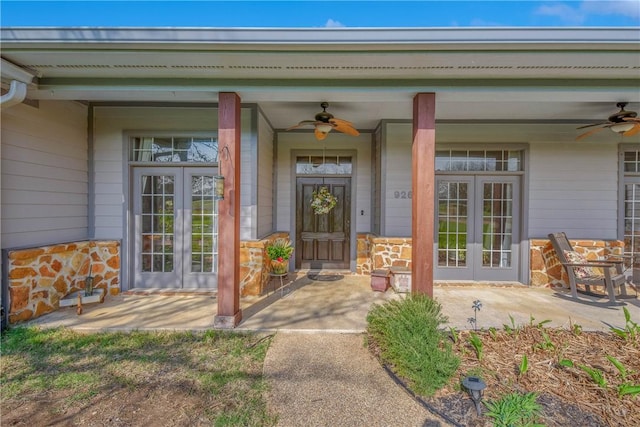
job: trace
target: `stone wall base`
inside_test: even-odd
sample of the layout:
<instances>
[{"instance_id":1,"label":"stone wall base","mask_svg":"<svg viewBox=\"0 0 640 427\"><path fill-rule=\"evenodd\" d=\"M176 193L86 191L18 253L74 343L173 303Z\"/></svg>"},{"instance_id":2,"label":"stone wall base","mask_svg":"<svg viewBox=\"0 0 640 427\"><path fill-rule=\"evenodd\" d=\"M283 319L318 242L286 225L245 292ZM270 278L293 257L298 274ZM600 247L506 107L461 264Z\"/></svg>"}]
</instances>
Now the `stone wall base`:
<instances>
[{"instance_id":1,"label":"stone wall base","mask_svg":"<svg viewBox=\"0 0 640 427\"><path fill-rule=\"evenodd\" d=\"M381 237L368 233L357 234L357 254L356 273L365 275L379 269L389 269L396 267L411 269L411 257L412 243L410 238ZM560 263L551 244L548 239L535 239L530 241L530 280L529 285L539 287L568 286L568 278L564 269ZM596 259L622 255L624 250L624 242L616 240L611 241L578 239L570 241L576 251L583 253L587 259Z\"/></svg>"},{"instance_id":2,"label":"stone wall base","mask_svg":"<svg viewBox=\"0 0 640 427\"><path fill-rule=\"evenodd\" d=\"M530 285L540 287L569 287L569 282L565 269L561 264L549 239L534 239L530 241ZM624 250L624 242L616 240L612 241L596 240L570 240L572 247L578 252L582 253L587 259L594 260L614 256L619 256L623 254Z\"/></svg>"},{"instance_id":3,"label":"stone wall base","mask_svg":"<svg viewBox=\"0 0 640 427\"><path fill-rule=\"evenodd\" d=\"M90 273L94 279L93 288L104 289L107 294L116 295L120 292L120 241L80 241L25 249L7 250L7 259L9 323L15 323L35 318L58 309L60 300L70 293L85 289L85 280Z\"/></svg>"}]
</instances>

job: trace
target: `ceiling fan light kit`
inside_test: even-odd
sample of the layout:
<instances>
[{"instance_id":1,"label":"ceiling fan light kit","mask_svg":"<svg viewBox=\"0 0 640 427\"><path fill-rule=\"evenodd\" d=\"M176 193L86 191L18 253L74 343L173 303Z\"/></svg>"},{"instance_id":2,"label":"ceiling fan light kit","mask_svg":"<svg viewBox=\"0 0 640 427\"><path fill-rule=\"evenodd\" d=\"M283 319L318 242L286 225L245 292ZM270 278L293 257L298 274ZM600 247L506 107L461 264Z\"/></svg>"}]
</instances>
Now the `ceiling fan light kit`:
<instances>
[{"instance_id":1,"label":"ceiling fan light kit","mask_svg":"<svg viewBox=\"0 0 640 427\"><path fill-rule=\"evenodd\" d=\"M330 132L333 128L334 127L330 124L326 123L319 123L315 125L315 127L316 129L321 132L326 133Z\"/></svg>"},{"instance_id":2,"label":"ceiling fan light kit","mask_svg":"<svg viewBox=\"0 0 640 427\"><path fill-rule=\"evenodd\" d=\"M611 125L609 128L612 132L618 133L622 134L634 128L635 124L634 123L626 122L622 122L624 123L619 123Z\"/></svg>"},{"instance_id":3,"label":"ceiling fan light kit","mask_svg":"<svg viewBox=\"0 0 640 427\"><path fill-rule=\"evenodd\" d=\"M332 114L327 112L326 110L330 105L326 102L322 102L320 107L324 110L316 114L313 120L305 120L301 121L297 124L286 129L287 131L305 126L314 126L314 134L317 140L324 140L330 131L335 130L350 135L355 136L359 136L359 131L354 128L352 123L348 121L334 117Z\"/></svg>"}]
</instances>

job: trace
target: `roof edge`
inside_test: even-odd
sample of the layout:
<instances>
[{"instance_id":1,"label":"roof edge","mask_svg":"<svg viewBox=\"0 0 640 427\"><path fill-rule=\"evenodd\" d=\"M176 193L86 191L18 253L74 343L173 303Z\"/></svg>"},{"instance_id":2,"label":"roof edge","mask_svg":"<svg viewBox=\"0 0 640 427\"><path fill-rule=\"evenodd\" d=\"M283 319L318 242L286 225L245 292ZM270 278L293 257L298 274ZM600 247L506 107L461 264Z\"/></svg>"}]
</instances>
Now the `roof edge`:
<instances>
[{"instance_id":1,"label":"roof edge","mask_svg":"<svg viewBox=\"0 0 640 427\"><path fill-rule=\"evenodd\" d=\"M429 28L205 28L183 27L1 27L0 38L4 47L32 45L111 45L115 44L176 45L221 46L238 47L243 45L314 46L339 45L344 46L378 46L382 48L391 45L397 49L401 46L432 45L507 45L512 48L521 45L577 45L598 44L640 44L640 27L483 27Z\"/></svg>"}]
</instances>

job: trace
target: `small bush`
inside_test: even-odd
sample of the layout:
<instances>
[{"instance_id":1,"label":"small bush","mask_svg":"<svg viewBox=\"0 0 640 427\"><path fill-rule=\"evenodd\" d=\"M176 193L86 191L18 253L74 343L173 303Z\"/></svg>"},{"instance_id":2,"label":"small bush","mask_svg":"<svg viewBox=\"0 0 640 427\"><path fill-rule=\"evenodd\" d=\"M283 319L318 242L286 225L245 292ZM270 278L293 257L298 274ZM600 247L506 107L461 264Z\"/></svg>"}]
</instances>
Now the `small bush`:
<instances>
[{"instance_id":1,"label":"small bush","mask_svg":"<svg viewBox=\"0 0 640 427\"><path fill-rule=\"evenodd\" d=\"M455 372L460 362L453 352L446 333L439 328L449 320L442 315L440 304L428 296L420 294L412 294L401 300L397 300L374 306L367 316L368 332L372 342L379 347L381 360L392 367L396 373L410 382L411 388L415 393L428 396L445 385Z\"/></svg>"},{"instance_id":2,"label":"small bush","mask_svg":"<svg viewBox=\"0 0 640 427\"><path fill-rule=\"evenodd\" d=\"M537 394L533 392L523 394L515 392L503 396L499 400L483 402L489 411L486 415L494 419L494 427L531 426L543 426L537 422L540 417L541 409L540 405L536 402Z\"/></svg>"}]
</instances>

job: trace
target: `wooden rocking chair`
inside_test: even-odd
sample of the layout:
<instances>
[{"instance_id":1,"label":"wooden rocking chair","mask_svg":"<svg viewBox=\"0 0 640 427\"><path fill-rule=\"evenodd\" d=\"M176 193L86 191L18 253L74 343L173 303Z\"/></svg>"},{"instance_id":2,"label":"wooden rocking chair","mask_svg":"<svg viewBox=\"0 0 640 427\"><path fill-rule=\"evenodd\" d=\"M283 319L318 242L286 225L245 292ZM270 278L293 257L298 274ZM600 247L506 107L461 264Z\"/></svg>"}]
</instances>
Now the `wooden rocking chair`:
<instances>
[{"instance_id":1,"label":"wooden rocking chair","mask_svg":"<svg viewBox=\"0 0 640 427\"><path fill-rule=\"evenodd\" d=\"M564 267L567 273L572 297L577 299L577 284L582 284L585 288L586 294L591 294L591 286L603 286L606 290L608 296L611 303L616 303L616 289L619 289L619 296L622 298L628 297L626 291L625 283L626 279L623 273L623 262L622 258L601 260L588 260L581 254L575 251L564 232L552 233L548 236L561 263Z\"/></svg>"}]
</instances>

